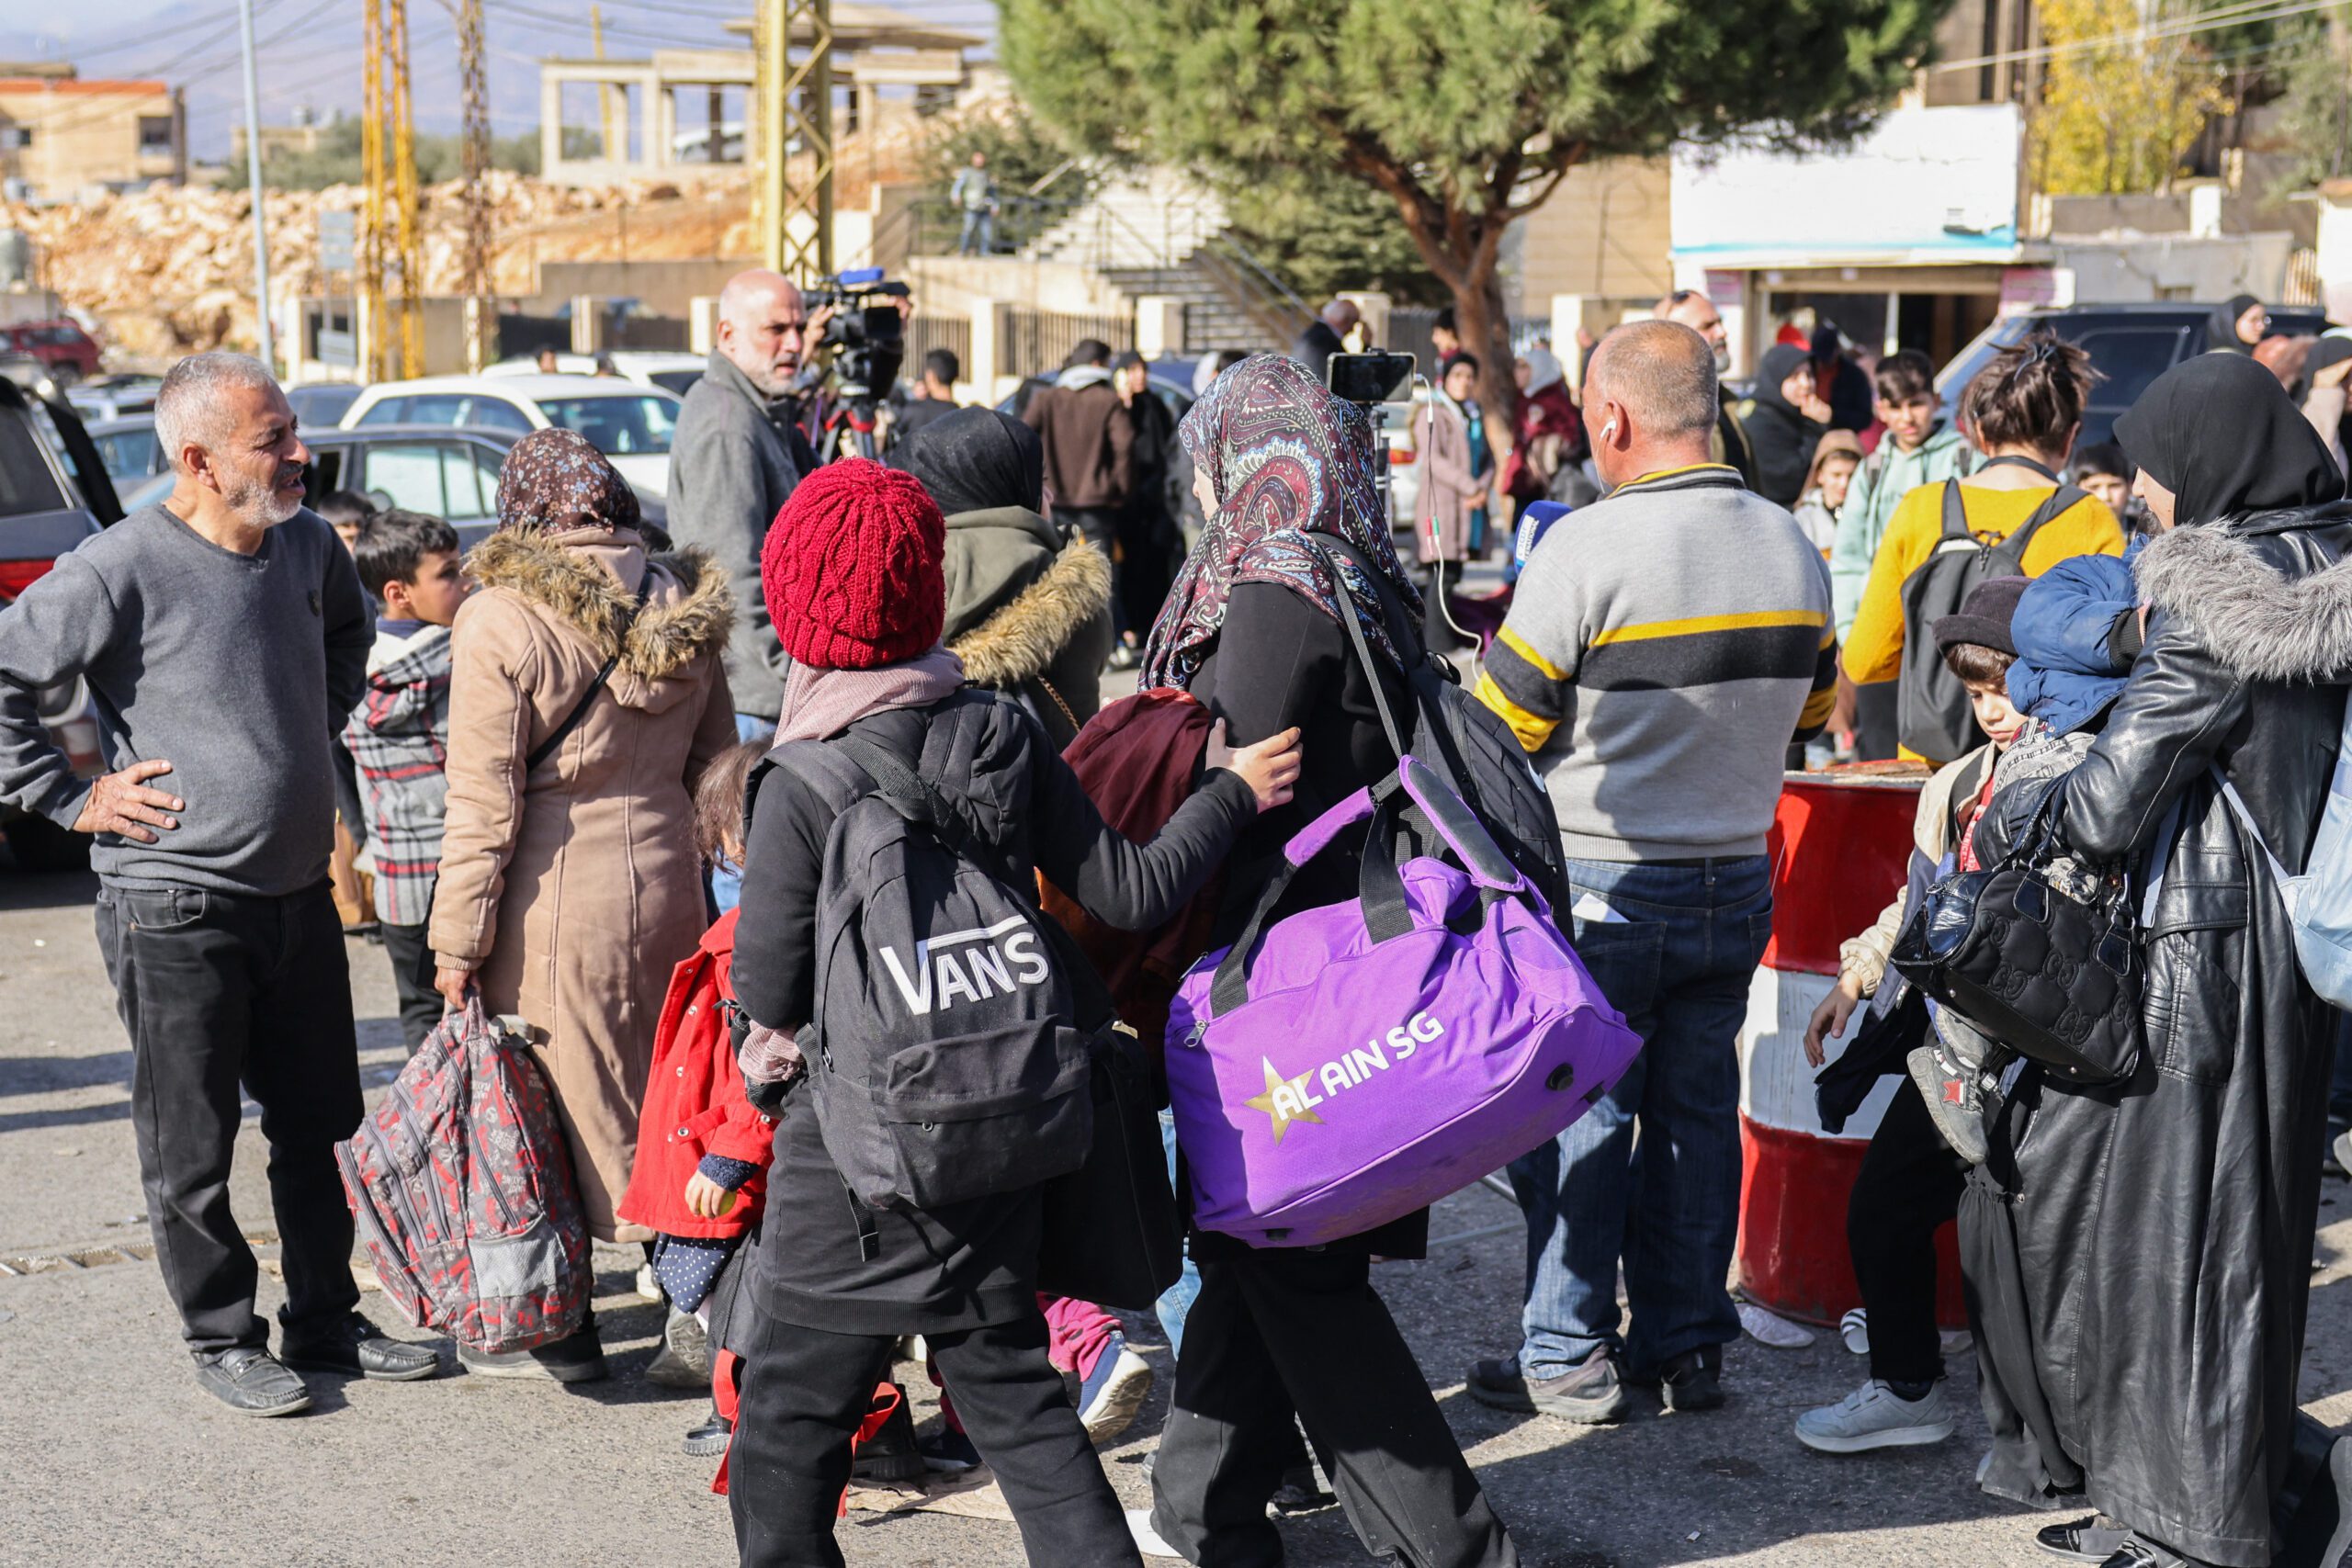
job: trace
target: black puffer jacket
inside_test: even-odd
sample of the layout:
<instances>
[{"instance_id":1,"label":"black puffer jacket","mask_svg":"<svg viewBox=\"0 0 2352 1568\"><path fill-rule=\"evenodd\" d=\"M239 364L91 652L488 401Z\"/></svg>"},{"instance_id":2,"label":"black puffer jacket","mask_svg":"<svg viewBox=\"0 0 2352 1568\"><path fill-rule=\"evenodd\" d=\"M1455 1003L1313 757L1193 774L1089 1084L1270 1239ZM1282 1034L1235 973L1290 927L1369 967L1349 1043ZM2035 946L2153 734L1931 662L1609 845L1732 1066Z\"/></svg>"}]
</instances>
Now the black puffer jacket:
<instances>
[{"instance_id":1,"label":"black puffer jacket","mask_svg":"<svg viewBox=\"0 0 2352 1568\"><path fill-rule=\"evenodd\" d=\"M988 1197L929 1212L877 1213L879 1256L861 1260L855 1213L823 1145L808 1094L794 1090L780 1120L752 1279L760 1309L785 1321L846 1333L939 1333L1011 1320L1034 1311L1042 1190ZM888 711L860 722L857 732L908 759L951 800L971 833L996 846L1017 875L1041 870L1105 923L1138 930L1163 921L1196 892L1257 812L1251 791L1236 773L1214 769L1148 846L1137 846L1104 823L1071 772L1026 712L994 694L968 688L932 708ZM795 773L776 767L757 777L732 976L738 998L755 1022L784 1029L809 1021L817 976L816 915L825 845L842 807Z\"/></svg>"},{"instance_id":2,"label":"black puffer jacket","mask_svg":"<svg viewBox=\"0 0 2352 1568\"><path fill-rule=\"evenodd\" d=\"M2152 609L2146 645L2098 742L2064 780L2055 820L2067 844L2094 860L2143 866L2168 833L2165 876L2145 934L2144 1060L2123 1085L2075 1090L2027 1069L1993 1128L1993 1157L1974 1176L1962 1212L1962 1251L1981 1310L1983 1394L1996 1439L1986 1489L2028 1501L2081 1483L2090 1504L2177 1551L2217 1564L2261 1565L2272 1561L2272 1505L2285 1477L2296 1410L2330 1066L2330 1012L2302 979L2273 873L2217 786L2216 767L2240 792L2270 850L2290 869L2303 866L2330 784L2352 646L2352 504L2337 503L2177 529L2150 546L2137 570ZM1984 852L1996 855L2018 812L2005 796L1988 816Z\"/></svg>"}]
</instances>

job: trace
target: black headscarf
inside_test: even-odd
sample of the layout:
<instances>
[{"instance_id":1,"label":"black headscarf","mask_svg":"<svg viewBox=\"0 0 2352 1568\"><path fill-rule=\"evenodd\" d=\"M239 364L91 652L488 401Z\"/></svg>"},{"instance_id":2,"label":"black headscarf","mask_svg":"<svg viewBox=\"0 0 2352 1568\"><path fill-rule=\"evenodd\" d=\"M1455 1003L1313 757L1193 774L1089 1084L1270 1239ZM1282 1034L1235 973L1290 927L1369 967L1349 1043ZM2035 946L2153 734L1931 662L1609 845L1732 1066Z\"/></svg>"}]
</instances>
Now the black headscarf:
<instances>
[{"instance_id":1,"label":"black headscarf","mask_svg":"<svg viewBox=\"0 0 2352 1568\"><path fill-rule=\"evenodd\" d=\"M2253 345L2246 343L2237 334L2236 321L2246 311L2261 302L2256 296L2242 293L2234 296L2210 318L2208 327L2209 348L2251 355Z\"/></svg>"},{"instance_id":2,"label":"black headscarf","mask_svg":"<svg viewBox=\"0 0 2352 1568\"><path fill-rule=\"evenodd\" d=\"M1792 506L1801 496L1815 451L1826 426L1804 416L1781 392L1782 383L1810 360L1807 347L1778 344L1765 352L1757 375L1752 409L1744 421L1754 452L1757 493L1782 506Z\"/></svg>"},{"instance_id":3,"label":"black headscarf","mask_svg":"<svg viewBox=\"0 0 2352 1568\"><path fill-rule=\"evenodd\" d=\"M2227 516L2317 504L2341 498L2346 483L2325 446L2267 369L2246 356L2208 354L2185 361L2157 378L2116 423L2115 434L2132 459L2176 496L2175 525L2202 525Z\"/></svg>"},{"instance_id":4,"label":"black headscarf","mask_svg":"<svg viewBox=\"0 0 2352 1568\"><path fill-rule=\"evenodd\" d=\"M908 440L892 459L895 467L920 480L945 516L1012 506L1040 512L1043 502L1044 452L1040 435L1020 420L984 407L967 407L934 420Z\"/></svg>"}]
</instances>

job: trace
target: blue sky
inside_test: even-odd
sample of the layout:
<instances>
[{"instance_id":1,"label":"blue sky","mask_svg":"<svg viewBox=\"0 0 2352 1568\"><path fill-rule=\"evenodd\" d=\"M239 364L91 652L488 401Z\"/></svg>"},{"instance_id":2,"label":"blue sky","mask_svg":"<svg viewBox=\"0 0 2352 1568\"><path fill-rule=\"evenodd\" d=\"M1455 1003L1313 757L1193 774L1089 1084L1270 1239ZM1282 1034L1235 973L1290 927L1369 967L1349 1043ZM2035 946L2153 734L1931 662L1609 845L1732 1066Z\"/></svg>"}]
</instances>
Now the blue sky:
<instances>
[{"instance_id":1,"label":"blue sky","mask_svg":"<svg viewBox=\"0 0 2352 1568\"><path fill-rule=\"evenodd\" d=\"M0 20L0 60L71 59L85 77L125 75L159 78L186 87L193 156L212 160L226 155L232 119L243 114L235 0L76 0L52 26L27 27L24 6L8 6ZM359 107L360 7L354 0L255 0L264 122L283 123L304 103L326 117ZM537 59L547 54L589 55L588 0L484 0L493 131L503 137L537 128ZM721 46L741 41L723 31L725 20L752 15L752 0L600 0L608 56L642 56L655 47ZM453 14L440 0L409 0L413 99L421 129L454 130L460 112ZM883 0L910 15L977 32L992 32L993 6L988 0ZM682 122L697 123L697 109L681 105ZM586 123L576 105L571 118Z\"/></svg>"}]
</instances>

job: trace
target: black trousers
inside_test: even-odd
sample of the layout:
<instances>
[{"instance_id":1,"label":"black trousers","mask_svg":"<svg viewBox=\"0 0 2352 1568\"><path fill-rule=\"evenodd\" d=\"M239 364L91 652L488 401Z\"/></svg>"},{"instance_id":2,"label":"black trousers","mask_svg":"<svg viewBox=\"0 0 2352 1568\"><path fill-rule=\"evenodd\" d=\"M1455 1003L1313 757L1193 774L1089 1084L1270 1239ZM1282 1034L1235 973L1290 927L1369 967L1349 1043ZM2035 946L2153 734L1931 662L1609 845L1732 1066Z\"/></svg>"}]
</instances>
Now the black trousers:
<instances>
[{"instance_id":1,"label":"black trousers","mask_svg":"<svg viewBox=\"0 0 2352 1568\"><path fill-rule=\"evenodd\" d=\"M437 964L427 939L427 924L402 926L382 921L378 928L392 969L405 1044L412 1056L442 1017L446 1004L434 987Z\"/></svg>"},{"instance_id":2,"label":"black trousers","mask_svg":"<svg viewBox=\"0 0 2352 1568\"><path fill-rule=\"evenodd\" d=\"M1140 641L1148 637L1172 585L1175 566L1182 557L1181 536L1159 497L1162 487L1155 484L1148 499L1139 497L1123 513L1117 534L1120 553L1117 564L1117 629L1123 634L1131 633Z\"/></svg>"},{"instance_id":3,"label":"black trousers","mask_svg":"<svg viewBox=\"0 0 2352 1568\"><path fill-rule=\"evenodd\" d=\"M1325 1460L1350 1522L1374 1558L1408 1568L1515 1568L1519 1556L1479 1487L1398 1329L1370 1281L1366 1255L1268 1249L1200 1262L1201 1290L1186 1319L1172 1404L1154 1466L1156 1532L1201 1568L1272 1568L1283 1562L1282 1541L1265 1509L1296 1449L1288 1433L1293 1408Z\"/></svg>"},{"instance_id":4,"label":"black trousers","mask_svg":"<svg viewBox=\"0 0 2352 1568\"><path fill-rule=\"evenodd\" d=\"M1848 1207L1849 1250L1868 1314L1871 1373L1874 1379L1912 1383L1933 1381L1944 1371L1935 1314L1939 1271L1933 1237L1940 1225L1955 1216L1970 1168L1938 1134L1917 1083L1906 1073L1867 1149Z\"/></svg>"},{"instance_id":5,"label":"black trousers","mask_svg":"<svg viewBox=\"0 0 2352 1568\"><path fill-rule=\"evenodd\" d=\"M1887 761L1895 759L1899 750L1899 681L1857 684L1854 708L1858 761Z\"/></svg>"},{"instance_id":6,"label":"black trousers","mask_svg":"<svg viewBox=\"0 0 2352 1568\"><path fill-rule=\"evenodd\" d=\"M363 1111L345 939L327 884L278 897L101 887L96 908L97 935L133 1051L132 1122L158 1263L193 1352L267 1343L267 1325L254 1313L257 1265L230 1209L228 1183L241 1114L241 1087L260 1107L288 1300L280 1316L289 1336L333 1324L358 1302L349 1262L355 1233L332 1148L356 1130Z\"/></svg>"},{"instance_id":7,"label":"black trousers","mask_svg":"<svg viewBox=\"0 0 2352 1568\"><path fill-rule=\"evenodd\" d=\"M1086 541L1096 546L1112 564L1114 576L1113 607L1115 620L1121 619L1122 600L1120 585L1123 578L1120 545L1122 519L1125 510L1125 506L1082 507L1056 504L1053 521L1075 530ZM1150 629L1147 626L1137 633L1138 637ZM1122 625L1117 628L1122 631L1129 629Z\"/></svg>"},{"instance_id":8,"label":"black trousers","mask_svg":"<svg viewBox=\"0 0 2352 1568\"><path fill-rule=\"evenodd\" d=\"M742 1568L838 1568L845 1562L834 1540L837 1507L852 1472L850 1440L887 1371L895 1336L847 1336L781 1322L763 1314L749 1337L729 1468L729 1505ZM1021 1529L1027 1558L1037 1568L1141 1568L1119 1504L1046 1351L1047 1329L1041 1313L960 1333L925 1335L969 1438L991 1469Z\"/></svg>"}]
</instances>

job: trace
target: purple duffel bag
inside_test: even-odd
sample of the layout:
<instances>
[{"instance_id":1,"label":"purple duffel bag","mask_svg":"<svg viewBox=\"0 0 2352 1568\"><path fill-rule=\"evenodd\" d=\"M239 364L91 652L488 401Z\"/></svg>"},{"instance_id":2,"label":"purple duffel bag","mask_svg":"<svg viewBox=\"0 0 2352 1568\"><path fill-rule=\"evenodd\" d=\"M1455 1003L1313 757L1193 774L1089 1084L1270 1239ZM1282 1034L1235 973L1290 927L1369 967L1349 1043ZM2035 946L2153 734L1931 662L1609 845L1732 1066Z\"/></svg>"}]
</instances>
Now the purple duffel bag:
<instances>
[{"instance_id":1,"label":"purple duffel bag","mask_svg":"<svg viewBox=\"0 0 2352 1568\"><path fill-rule=\"evenodd\" d=\"M1170 1014L1166 1061L1178 1142L1189 1164L1195 1224L1259 1246L1311 1247L1364 1232L1431 1203L1557 1135L1621 1078L1641 1043L1589 977L1542 898L1434 770L1408 755L1395 778L1469 872L1430 855L1396 862L1398 790L1360 790L1297 834L1234 947L1207 954L1186 976ZM1264 920L1300 866L1369 818L1359 898L1295 913L1264 930Z\"/></svg>"}]
</instances>

